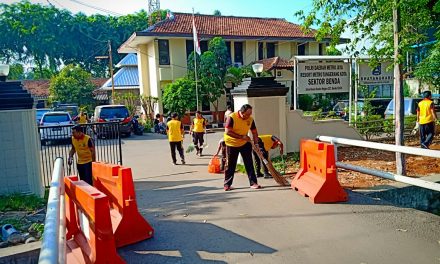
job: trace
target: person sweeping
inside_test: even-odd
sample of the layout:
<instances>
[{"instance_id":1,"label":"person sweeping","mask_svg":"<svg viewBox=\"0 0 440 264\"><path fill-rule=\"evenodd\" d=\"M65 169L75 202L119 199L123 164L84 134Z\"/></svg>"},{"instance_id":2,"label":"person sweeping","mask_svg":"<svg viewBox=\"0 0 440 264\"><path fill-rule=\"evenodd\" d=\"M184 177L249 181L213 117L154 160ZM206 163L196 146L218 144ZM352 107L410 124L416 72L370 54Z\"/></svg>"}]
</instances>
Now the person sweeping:
<instances>
[{"instance_id":1,"label":"person sweeping","mask_svg":"<svg viewBox=\"0 0 440 264\"><path fill-rule=\"evenodd\" d=\"M280 154L282 157L283 153L283 144L279 138L273 135L259 135L258 138L258 143L259 149L263 156L266 160L269 160L269 153L270 149L276 149L278 146L280 149ZM268 168L267 167L264 163L259 157L257 153L253 151L257 177L272 178L272 176L269 172ZM264 176L261 172L261 164L263 164L264 174Z\"/></svg>"},{"instance_id":2,"label":"person sweeping","mask_svg":"<svg viewBox=\"0 0 440 264\"><path fill-rule=\"evenodd\" d=\"M195 118L193 120L191 125L190 132L192 135L193 139L193 143L196 150L196 155L200 156L201 158L202 154L204 141L204 133L205 135L207 121L206 120L202 115L200 111L197 111L196 114Z\"/></svg>"}]
</instances>

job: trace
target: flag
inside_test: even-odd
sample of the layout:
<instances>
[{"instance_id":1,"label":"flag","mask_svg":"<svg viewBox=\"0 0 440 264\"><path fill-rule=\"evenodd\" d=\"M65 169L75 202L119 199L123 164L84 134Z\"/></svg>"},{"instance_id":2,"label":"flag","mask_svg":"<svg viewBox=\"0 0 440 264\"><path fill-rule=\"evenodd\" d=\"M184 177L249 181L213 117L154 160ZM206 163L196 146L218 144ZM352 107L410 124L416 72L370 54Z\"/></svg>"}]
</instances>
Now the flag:
<instances>
[{"instance_id":1,"label":"flag","mask_svg":"<svg viewBox=\"0 0 440 264\"><path fill-rule=\"evenodd\" d=\"M193 18L193 34L194 48L195 52L199 55L201 55L201 53L200 44L198 39L197 32L195 25L194 16Z\"/></svg>"}]
</instances>

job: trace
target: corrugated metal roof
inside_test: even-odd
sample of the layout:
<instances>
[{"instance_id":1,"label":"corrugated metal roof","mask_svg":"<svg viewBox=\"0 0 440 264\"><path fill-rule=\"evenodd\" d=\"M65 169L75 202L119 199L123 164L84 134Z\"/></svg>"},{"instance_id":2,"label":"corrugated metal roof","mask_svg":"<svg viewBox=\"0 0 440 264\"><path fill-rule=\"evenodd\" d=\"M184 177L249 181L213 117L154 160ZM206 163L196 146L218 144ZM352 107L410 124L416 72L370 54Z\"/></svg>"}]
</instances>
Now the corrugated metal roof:
<instances>
[{"instance_id":1,"label":"corrugated metal roof","mask_svg":"<svg viewBox=\"0 0 440 264\"><path fill-rule=\"evenodd\" d=\"M136 66L137 68L138 63L137 58L137 54L132 53L127 55L115 66L117 67L132 66Z\"/></svg>"},{"instance_id":2,"label":"corrugated metal roof","mask_svg":"<svg viewBox=\"0 0 440 264\"><path fill-rule=\"evenodd\" d=\"M122 67L114 76L114 84L115 88L124 88L128 86L131 87L139 87L139 76L137 67ZM111 80L112 79L108 79L101 88L107 88L112 87Z\"/></svg>"}]
</instances>

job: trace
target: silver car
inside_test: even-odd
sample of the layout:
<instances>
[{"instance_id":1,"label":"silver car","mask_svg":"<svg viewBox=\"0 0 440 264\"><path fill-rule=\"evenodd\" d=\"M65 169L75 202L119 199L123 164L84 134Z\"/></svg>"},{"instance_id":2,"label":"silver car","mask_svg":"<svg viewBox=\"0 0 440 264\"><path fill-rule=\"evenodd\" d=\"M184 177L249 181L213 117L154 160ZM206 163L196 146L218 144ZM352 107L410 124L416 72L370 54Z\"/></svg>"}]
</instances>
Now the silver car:
<instances>
[{"instance_id":1,"label":"silver car","mask_svg":"<svg viewBox=\"0 0 440 264\"><path fill-rule=\"evenodd\" d=\"M59 112L49 112L45 113L41 119L39 126L40 136L41 141L44 146L48 141L57 141L66 140L70 139L72 135L71 131L71 127L72 123L70 114L67 112L63 112L57 111Z\"/></svg>"}]
</instances>

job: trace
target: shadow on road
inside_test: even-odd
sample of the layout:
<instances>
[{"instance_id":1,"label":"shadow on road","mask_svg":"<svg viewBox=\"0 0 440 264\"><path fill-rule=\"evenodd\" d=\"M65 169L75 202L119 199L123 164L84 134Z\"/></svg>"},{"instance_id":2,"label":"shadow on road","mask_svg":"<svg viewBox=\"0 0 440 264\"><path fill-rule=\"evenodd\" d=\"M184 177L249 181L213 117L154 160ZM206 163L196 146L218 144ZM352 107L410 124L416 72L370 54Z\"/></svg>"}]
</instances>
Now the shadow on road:
<instances>
[{"instance_id":1,"label":"shadow on road","mask_svg":"<svg viewBox=\"0 0 440 264\"><path fill-rule=\"evenodd\" d=\"M273 249L230 231L209 223L201 223L177 221L160 221L154 226L156 234L154 238L140 243L122 248L119 251L120 255L129 263L228 263L223 261L225 253L247 253L251 258L254 253L271 254L276 251Z\"/></svg>"}]
</instances>

